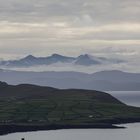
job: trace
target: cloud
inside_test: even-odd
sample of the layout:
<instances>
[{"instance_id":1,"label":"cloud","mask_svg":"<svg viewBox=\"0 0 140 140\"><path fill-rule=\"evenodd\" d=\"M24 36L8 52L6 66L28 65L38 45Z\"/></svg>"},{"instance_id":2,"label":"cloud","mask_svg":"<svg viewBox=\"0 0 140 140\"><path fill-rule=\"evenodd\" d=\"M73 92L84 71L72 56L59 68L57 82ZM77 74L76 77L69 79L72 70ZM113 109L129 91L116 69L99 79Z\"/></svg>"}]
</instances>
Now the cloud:
<instances>
[{"instance_id":1,"label":"cloud","mask_svg":"<svg viewBox=\"0 0 140 140\"><path fill-rule=\"evenodd\" d=\"M0 28L1 28L0 32L0 36L3 37L7 38L12 36L14 38L33 38L44 38L57 40L62 39L62 40L69 39L77 40L81 39L97 40L124 40L138 40L140 35L140 24L138 23L127 23L111 24L96 26L75 27L66 22L42 22L44 23L38 22L32 22L28 23L24 22L25 23L15 22L1 21L0 24Z\"/></svg>"},{"instance_id":2,"label":"cloud","mask_svg":"<svg viewBox=\"0 0 140 140\"><path fill-rule=\"evenodd\" d=\"M11 58L20 57L26 54L44 55L49 55L52 53L58 53L66 55L78 55L82 53L90 53L94 55L101 55L111 57L121 57L124 59L128 59L131 61L138 59L137 55L140 55L140 1L138 0L116 0L59 0L5 0L7 1L0 0L0 53L1 57L6 58Z\"/></svg>"},{"instance_id":3,"label":"cloud","mask_svg":"<svg viewBox=\"0 0 140 140\"><path fill-rule=\"evenodd\" d=\"M95 0L69 0L71 1L65 0L36 0L29 0L31 1L26 0L22 1L23 0L8 0L4 1L0 0L0 7L1 15L0 17L8 19L6 18L8 17L9 19L16 20L27 21L36 20L52 18L56 20L62 19L64 20L73 19L77 18L81 19L84 15L88 15L96 22L100 23L101 21L104 22L114 22L122 20L125 21L139 21L138 15L140 14L139 5L140 7L140 1L138 0L124 0L126 1L118 0L103 0L99 1Z\"/></svg>"}]
</instances>

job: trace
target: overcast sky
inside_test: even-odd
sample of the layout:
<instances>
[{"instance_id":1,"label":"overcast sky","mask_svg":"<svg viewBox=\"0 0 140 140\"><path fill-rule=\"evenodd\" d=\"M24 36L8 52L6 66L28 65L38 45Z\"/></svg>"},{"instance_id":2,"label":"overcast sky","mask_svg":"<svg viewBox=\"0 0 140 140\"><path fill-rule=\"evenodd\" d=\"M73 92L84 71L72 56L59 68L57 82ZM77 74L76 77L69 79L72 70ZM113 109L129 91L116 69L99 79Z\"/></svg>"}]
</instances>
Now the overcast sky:
<instances>
[{"instance_id":1,"label":"overcast sky","mask_svg":"<svg viewBox=\"0 0 140 140\"><path fill-rule=\"evenodd\" d=\"M135 61L139 59L140 53L140 0L0 0L0 58L9 59L25 56L23 55L32 54L38 56L44 56L49 55L53 53L59 53L64 55L68 55L77 56L77 55L87 53L95 55L111 57L121 57L125 59L132 59Z\"/></svg>"}]
</instances>

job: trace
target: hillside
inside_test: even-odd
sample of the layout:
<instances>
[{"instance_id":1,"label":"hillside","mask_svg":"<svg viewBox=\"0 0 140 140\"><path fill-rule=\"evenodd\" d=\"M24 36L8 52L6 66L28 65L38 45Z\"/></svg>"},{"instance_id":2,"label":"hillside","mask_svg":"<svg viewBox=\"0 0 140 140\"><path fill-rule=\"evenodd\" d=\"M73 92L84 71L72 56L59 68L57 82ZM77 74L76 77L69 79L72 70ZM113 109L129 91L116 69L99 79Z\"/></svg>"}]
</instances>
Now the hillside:
<instances>
[{"instance_id":1,"label":"hillside","mask_svg":"<svg viewBox=\"0 0 140 140\"><path fill-rule=\"evenodd\" d=\"M61 90L49 87L43 87L32 85L25 85L27 84L22 85L12 86L2 82L0 84L0 133L8 133L13 131L42 130L62 128L113 128L112 124L118 123L135 122L140 121L140 108L132 107L126 105L121 102L110 95L102 92L90 90L79 90L73 89Z\"/></svg>"}]
</instances>

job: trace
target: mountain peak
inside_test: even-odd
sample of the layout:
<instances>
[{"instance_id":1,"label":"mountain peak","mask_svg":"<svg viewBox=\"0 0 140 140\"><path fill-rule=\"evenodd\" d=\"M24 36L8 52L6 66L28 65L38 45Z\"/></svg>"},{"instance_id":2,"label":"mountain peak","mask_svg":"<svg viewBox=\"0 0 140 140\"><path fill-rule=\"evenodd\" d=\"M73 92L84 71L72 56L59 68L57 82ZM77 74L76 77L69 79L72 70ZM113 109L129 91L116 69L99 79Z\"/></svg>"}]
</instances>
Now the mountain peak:
<instances>
[{"instance_id":1,"label":"mountain peak","mask_svg":"<svg viewBox=\"0 0 140 140\"><path fill-rule=\"evenodd\" d=\"M58 63L59 61L64 62L71 62L76 59L74 57L70 57L57 54L53 54L49 57L47 57L54 60L55 59Z\"/></svg>"},{"instance_id":2,"label":"mountain peak","mask_svg":"<svg viewBox=\"0 0 140 140\"><path fill-rule=\"evenodd\" d=\"M57 54L52 54L51 57L64 57L64 56Z\"/></svg>"},{"instance_id":3,"label":"mountain peak","mask_svg":"<svg viewBox=\"0 0 140 140\"><path fill-rule=\"evenodd\" d=\"M22 59L35 59L36 57L32 55L29 55L24 58Z\"/></svg>"},{"instance_id":4,"label":"mountain peak","mask_svg":"<svg viewBox=\"0 0 140 140\"><path fill-rule=\"evenodd\" d=\"M82 55L81 55L77 58L86 58L90 59L90 56L88 54L84 54Z\"/></svg>"},{"instance_id":5,"label":"mountain peak","mask_svg":"<svg viewBox=\"0 0 140 140\"><path fill-rule=\"evenodd\" d=\"M86 54L82 55L81 55L76 59L78 60L74 63L76 64L88 66L96 64L100 64L100 62L96 60L93 59L90 55Z\"/></svg>"}]
</instances>

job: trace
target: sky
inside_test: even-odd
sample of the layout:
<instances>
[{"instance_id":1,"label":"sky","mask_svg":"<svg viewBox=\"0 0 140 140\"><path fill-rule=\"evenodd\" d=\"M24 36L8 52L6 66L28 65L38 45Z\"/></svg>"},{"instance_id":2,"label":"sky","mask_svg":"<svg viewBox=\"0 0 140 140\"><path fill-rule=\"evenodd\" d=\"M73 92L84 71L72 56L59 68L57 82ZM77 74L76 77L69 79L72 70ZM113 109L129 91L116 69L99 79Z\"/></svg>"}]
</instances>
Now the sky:
<instances>
[{"instance_id":1,"label":"sky","mask_svg":"<svg viewBox=\"0 0 140 140\"><path fill-rule=\"evenodd\" d=\"M114 57L126 59L129 61L133 61L133 66L134 64L138 65L140 56L140 0L4 0L0 0L0 59L11 59L20 58L26 55L31 54L38 56L46 56L54 53L58 53L63 55L74 56L87 53L93 55L99 56Z\"/></svg>"}]
</instances>

